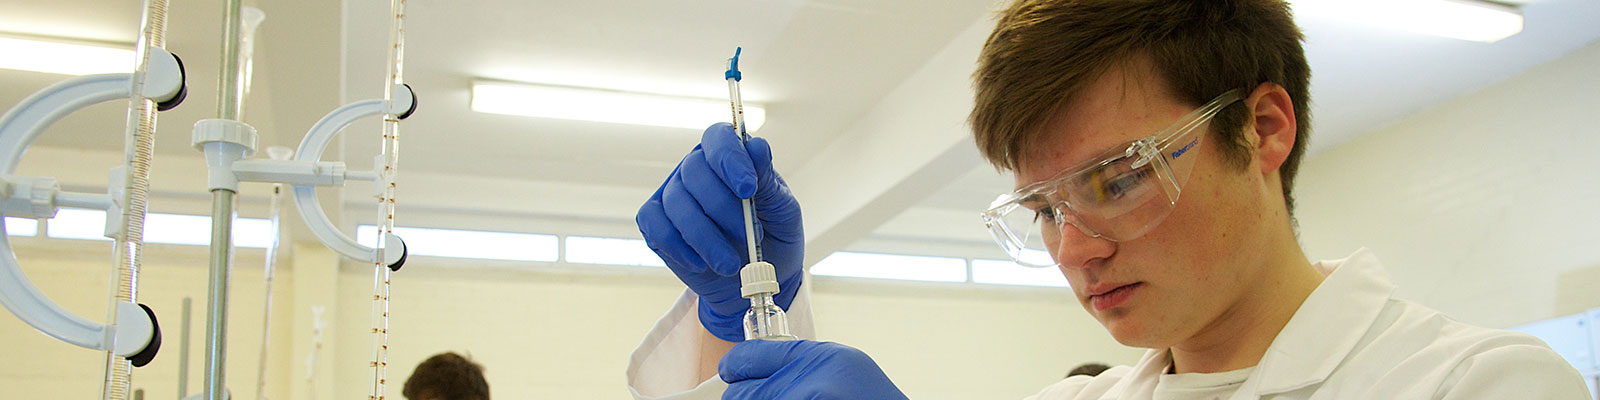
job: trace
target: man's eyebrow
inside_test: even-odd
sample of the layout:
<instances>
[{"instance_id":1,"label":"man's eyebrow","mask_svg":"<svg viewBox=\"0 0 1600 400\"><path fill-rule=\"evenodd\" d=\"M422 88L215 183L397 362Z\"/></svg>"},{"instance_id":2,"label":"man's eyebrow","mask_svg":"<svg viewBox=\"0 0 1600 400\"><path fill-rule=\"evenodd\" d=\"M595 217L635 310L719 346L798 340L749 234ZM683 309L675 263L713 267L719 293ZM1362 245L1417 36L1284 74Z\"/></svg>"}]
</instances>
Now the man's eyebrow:
<instances>
[{"instance_id":1,"label":"man's eyebrow","mask_svg":"<svg viewBox=\"0 0 1600 400\"><path fill-rule=\"evenodd\" d=\"M1034 208L1028 206L1031 204L1048 204L1048 200L1045 195L1036 192L1032 192L1017 200L1018 204L1028 208Z\"/></svg>"}]
</instances>

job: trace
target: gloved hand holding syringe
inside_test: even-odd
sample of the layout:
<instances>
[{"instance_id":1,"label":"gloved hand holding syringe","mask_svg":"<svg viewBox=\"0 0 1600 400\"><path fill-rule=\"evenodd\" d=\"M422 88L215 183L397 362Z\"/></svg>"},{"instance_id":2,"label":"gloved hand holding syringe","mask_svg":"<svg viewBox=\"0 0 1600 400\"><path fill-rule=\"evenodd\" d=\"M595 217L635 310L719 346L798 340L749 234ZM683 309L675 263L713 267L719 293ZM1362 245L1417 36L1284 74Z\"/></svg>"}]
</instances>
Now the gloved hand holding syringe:
<instances>
[{"instance_id":1,"label":"gloved hand holding syringe","mask_svg":"<svg viewBox=\"0 0 1600 400\"><path fill-rule=\"evenodd\" d=\"M774 266L762 260L760 245L758 241L757 220L754 213L753 198L742 199L745 234L749 261L740 271L741 285L741 295L751 301L751 309L746 313L743 324L745 339L782 340L797 340L790 334L785 313L773 300L779 289ZM743 48L737 48L734 57L730 58L725 76L728 83L733 117L734 131L739 137L742 144L750 140L745 122L739 85L742 75L738 68L738 60Z\"/></svg>"}]
</instances>

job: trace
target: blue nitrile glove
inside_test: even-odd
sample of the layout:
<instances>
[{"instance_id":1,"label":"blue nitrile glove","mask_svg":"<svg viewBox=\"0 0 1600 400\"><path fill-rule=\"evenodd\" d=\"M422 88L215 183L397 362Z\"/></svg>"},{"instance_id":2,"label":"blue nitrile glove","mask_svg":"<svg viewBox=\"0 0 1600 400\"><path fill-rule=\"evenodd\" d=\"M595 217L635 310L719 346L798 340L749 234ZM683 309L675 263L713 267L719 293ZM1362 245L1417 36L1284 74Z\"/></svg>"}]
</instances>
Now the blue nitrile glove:
<instances>
[{"instance_id":1,"label":"blue nitrile glove","mask_svg":"<svg viewBox=\"0 0 1600 400\"><path fill-rule=\"evenodd\" d=\"M774 299L778 306L788 309L800 287L804 240L800 208L784 181L772 168L770 147L763 138L753 137L743 146L729 123L718 123L705 130L701 143L690 152L649 200L639 210L636 221L649 247L662 258L674 274L699 296L699 319L708 331L721 339L736 342L743 340L742 320L751 303L741 297L739 271L749 261L741 199L754 197L754 207L759 221L758 238L764 260L774 265L780 290Z\"/></svg>"},{"instance_id":2,"label":"blue nitrile glove","mask_svg":"<svg viewBox=\"0 0 1600 400\"><path fill-rule=\"evenodd\" d=\"M735 345L719 363L719 376L730 385L723 393L722 399L821 399L907 399L868 355L857 349L833 342L752 340Z\"/></svg>"}]
</instances>

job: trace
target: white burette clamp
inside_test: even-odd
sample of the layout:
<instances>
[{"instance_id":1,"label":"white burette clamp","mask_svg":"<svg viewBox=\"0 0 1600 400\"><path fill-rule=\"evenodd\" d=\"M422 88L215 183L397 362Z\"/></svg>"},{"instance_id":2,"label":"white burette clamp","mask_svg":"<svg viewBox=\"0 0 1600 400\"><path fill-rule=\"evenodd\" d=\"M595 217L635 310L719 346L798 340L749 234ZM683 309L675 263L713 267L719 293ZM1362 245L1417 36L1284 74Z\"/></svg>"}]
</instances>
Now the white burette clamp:
<instances>
[{"instance_id":1,"label":"white burette clamp","mask_svg":"<svg viewBox=\"0 0 1600 400\"><path fill-rule=\"evenodd\" d=\"M306 225L323 244L345 257L368 262L376 262L377 249L362 245L338 229L326 214L317 198L316 187L321 186L341 186L349 179L374 182L374 192L381 192L382 163L378 161L370 171L349 170L344 162L320 161L323 152L337 134L360 118L393 114L402 120L416 111L416 98L408 85L398 84L394 86L394 102L377 99L356 102L335 109L316 122L304 137L290 160L262 159L247 159L255 152L257 137L255 129L247 124L235 120L207 119L195 123L192 144L204 153L209 168L208 181L209 189L223 188L236 191L239 181L283 183L292 185L291 195ZM399 270L403 266L407 253L404 242L396 235L388 234L383 263L393 270Z\"/></svg>"},{"instance_id":2,"label":"white burette clamp","mask_svg":"<svg viewBox=\"0 0 1600 400\"><path fill-rule=\"evenodd\" d=\"M107 194L64 192L54 178L17 176L13 174L22 155L33 140L49 126L75 111L103 102L129 99L132 94L134 73L83 76L58 83L34 93L0 117L0 214L33 219L52 218L61 207L107 211L106 237L118 238L124 234L118 221L123 219L123 205L117 203L122 197L124 167L113 168ZM22 272L9 241L0 223L0 304L26 323L48 336L84 348L110 352L127 359L136 367L148 365L160 347L160 329L153 311L140 303L117 302L117 320L110 324L96 323L67 311L40 292ZM186 96L185 74L181 59L163 49L151 47L141 96L154 100L160 112L179 106Z\"/></svg>"}]
</instances>

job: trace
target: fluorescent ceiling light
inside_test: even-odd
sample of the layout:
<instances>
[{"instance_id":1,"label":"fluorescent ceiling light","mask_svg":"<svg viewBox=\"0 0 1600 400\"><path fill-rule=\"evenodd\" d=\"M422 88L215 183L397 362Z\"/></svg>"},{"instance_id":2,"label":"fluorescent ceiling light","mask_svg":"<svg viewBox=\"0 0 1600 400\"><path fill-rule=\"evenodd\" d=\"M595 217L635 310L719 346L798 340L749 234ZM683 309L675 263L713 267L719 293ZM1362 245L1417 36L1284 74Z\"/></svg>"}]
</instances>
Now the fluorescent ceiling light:
<instances>
[{"instance_id":1,"label":"fluorescent ceiling light","mask_svg":"<svg viewBox=\"0 0 1600 400\"><path fill-rule=\"evenodd\" d=\"M133 68L134 51L130 48L125 48L47 40L27 39L0 36L0 54L5 54L0 59L0 69L20 70L69 75L81 75L131 72Z\"/></svg>"},{"instance_id":2,"label":"fluorescent ceiling light","mask_svg":"<svg viewBox=\"0 0 1600 400\"><path fill-rule=\"evenodd\" d=\"M700 130L714 123L730 121L732 114L728 100L672 96L594 89L486 81L474 81L472 87L471 109L478 112L562 119L683 128ZM757 131L764 123L764 107L746 103L743 108L749 132Z\"/></svg>"},{"instance_id":3,"label":"fluorescent ceiling light","mask_svg":"<svg viewBox=\"0 0 1600 400\"><path fill-rule=\"evenodd\" d=\"M1316 15L1386 28L1472 41L1492 43L1519 33L1523 28L1523 16L1515 8L1491 2L1478 0L1294 0L1293 5L1295 12L1304 15Z\"/></svg>"}]
</instances>

